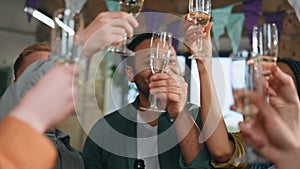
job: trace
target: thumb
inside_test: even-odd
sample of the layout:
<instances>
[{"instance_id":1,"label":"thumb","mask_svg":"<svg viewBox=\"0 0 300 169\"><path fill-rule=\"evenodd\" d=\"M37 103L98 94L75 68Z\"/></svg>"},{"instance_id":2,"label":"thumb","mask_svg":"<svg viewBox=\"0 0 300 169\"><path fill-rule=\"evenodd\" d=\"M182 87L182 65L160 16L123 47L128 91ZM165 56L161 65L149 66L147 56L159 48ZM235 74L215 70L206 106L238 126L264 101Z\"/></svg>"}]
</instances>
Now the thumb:
<instances>
[{"instance_id":1,"label":"thumb","mask_svg":"<svg viewBox=\"0 0 300 169\"><path fill-rule=\"evenodd\" d=\"M206 31L208 35L210 35L213 24L213 22L209 22L209 23L205 28L205 33Z\"/></svg>"},{"instance_id":2,"label":"thumb","mask_svg":"<svg viewBox=\"0 0 300 169\"><path fill-rule=\"evenodd\" d=\"M291 77L285 73L279 68L277 66L273 65L271 68L271 72L273 76L277 78L281 83L286 84L290 84L288 83L293 82Z\"/></svg>"}]
</instances>

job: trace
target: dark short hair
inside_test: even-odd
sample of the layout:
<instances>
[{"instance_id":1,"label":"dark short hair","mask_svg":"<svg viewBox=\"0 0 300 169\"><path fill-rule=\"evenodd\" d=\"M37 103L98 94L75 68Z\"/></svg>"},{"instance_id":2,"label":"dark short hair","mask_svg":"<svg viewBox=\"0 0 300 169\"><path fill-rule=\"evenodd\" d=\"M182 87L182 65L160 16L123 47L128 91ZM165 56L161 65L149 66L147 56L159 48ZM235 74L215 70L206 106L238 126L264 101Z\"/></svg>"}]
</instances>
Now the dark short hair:
<instances>
[{"instance_id":1,"label":"dark short hair","mask_svg":"<svg viewBox=\"0 0 300 169\"><path fill-rule=\"evenodd\" d=\"M127 45L128 49L133 50L131 51L135 51L135 49L139 44L145 40L150 39L151 39L152 35L152 33L142 33L144 34L139 34L135 36L131 42Z\"/></svg>"},{"instance_id":2,"label":"dark short hair","mask_svg":"<svg viewBox=\"0 0 300 169\"><path fill-rule=\"evenodd\" d=\"M49 43L45 42L40 42L42 43L36 43L29 46L22 50L18 57L15 61L14 66L14 76L17 77L17 73L20 68L22 65L25 57L35 52L39 52L42 51L47 52L51 52L51 48Z\"/></svg>"},{"instance_id":3,"label":"dark short hair","mask_svg":"<svg viewBox=\"0 0 300 169\"><path fill-rule=\"evenodd\" d=\"M134 36L132 41L127 45L127 48L133 51L135 51L136 47L141 43L144 41L152 38L152 33L141 33L143 34L139 34ZM127 65L132 66L134 69L134 60L133 58L135 57L127 57L126 60ZM178 40L174 38L172 38L172 47L177 46Z\"/></svg>"},{"instance_id":4,"label":"dark short hair","mask_svg":"<svg viewBox=\"0 0 300 169\"><path fill-rule=\"evenodd\" d=\"M282 62L288 65L292 71L295 77L295 82L296 86L299 99L300 99L300 62L296 60L287 58L281 58L279 57L277 61L278 62Z\"/></svg>"},{"instance_id":5,"label":"dark short hair","mask_svg":"<svg viewBox=\"0 0 300 169\"><path fill-rule=\"evenodd\" d=\"M134 36L132 40L127 46L127 48L133 51L135 51L136 47L144 41L150 39L151 39L152 35L152 33L142 33L144 34L139 34ZM133 57L127 57L126 59L126 63L127 65L132 67L134 71L135 69L135 65L134 67L135 60L135 56Z\"/></svg>"}]
</instances>

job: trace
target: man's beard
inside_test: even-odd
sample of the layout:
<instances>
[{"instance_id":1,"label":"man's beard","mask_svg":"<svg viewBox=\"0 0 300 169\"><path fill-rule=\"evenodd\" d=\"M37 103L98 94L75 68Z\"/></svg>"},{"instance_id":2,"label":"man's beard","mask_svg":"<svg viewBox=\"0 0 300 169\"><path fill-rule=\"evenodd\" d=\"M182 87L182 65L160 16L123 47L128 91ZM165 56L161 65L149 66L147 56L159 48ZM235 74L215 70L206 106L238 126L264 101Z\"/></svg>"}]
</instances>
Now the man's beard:
<instances>
[{"instance_id":1,"label":"man's beard","mask_svg":"<svg viewBox=\"0 0 300 169\"><path fill-rule=\"evenodd\" d=\"M148 84L149 86L149 82L150 74L148 77L144 78L141 75L140 77L138 73L134 78L134 81L140 93L144 95L145 97L149 98L149 89Z\"/></svg>"}]
</instances>

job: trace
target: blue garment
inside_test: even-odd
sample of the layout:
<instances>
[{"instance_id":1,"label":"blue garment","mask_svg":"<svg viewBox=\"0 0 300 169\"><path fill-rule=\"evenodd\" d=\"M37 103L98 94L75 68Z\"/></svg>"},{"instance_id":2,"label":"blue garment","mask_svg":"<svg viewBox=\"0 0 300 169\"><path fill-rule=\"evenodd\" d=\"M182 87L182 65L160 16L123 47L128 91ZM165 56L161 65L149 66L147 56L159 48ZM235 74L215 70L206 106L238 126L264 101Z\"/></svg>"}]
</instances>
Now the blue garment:
<instances>
[{"instance_id":1,"label":"blue garment","mask_svg":"<svg viewBox=\"0 0 300 169\"><path fill-rule=\"evenodd\" d=\"M272 164L269 162L265 162L263 163L255 163L249 164L248 169L269 169L270 166L271 168Z\"/></svg>"}]
</instances>

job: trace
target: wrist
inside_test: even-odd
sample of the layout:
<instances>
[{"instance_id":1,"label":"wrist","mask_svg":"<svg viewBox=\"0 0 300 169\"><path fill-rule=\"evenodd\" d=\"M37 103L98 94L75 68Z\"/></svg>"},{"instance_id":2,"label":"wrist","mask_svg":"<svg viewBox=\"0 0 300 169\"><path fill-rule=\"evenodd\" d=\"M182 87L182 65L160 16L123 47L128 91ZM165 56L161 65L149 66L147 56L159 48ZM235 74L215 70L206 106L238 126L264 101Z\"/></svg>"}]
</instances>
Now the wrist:
<instances>
[{"instance_id":1,"label":"wrist","mask_svg":"<svg viewBox=\"0 0 300 169\"><path fill-rule=\"evenodd\" d=\"M19 106L13 110L10 114L10 116L11 116L27 124L33 128L38 132L40 133L44 133L47 129L47 125L45 124L40 120L38 118L36 115L36 113L33 113L30 109L22 108L23 107L21 106ZM20 108L18 107L22 107Z\"/></svg>"},{"instance_id":2,"label":"wrist","mask_svg":"<svg viewBox=\"0 0 300 169\"><path fill-rule=\"evenodd\" d=\"M183 120L187 118L189 113L188 112L186 108L187 107L184 107L181 112L177 113L177 114L174 118L174 116L171 117L175 120L179 119L177 120Z\"/></svg>"},{"instance_id":3,"label":"wrist","mask_svg":"<svg viewBox=\"0 0 300 169\"><path fill-rule=\"evenodd\" d=\"M300 153L300 148L295 148L292 150L282 154L283 155L279 157L281 158L279 159L274 162L276 167L276 168L281 169L287 168L292 169L299 169L300 167L300 163L298 157L299 159Z\"/></svg>"},{"instance_id":4,"label":"wrist","mask_svg":"<svg viewBox=\"0 0 300 169\"><path fill-rule=\"evenodd\" d=\"M204 74L208 73L211 74L212 72L212 58L207 58L203 59L197 59L196 61L198 69L200 74Z\"/></svg>"}]
</instances>

